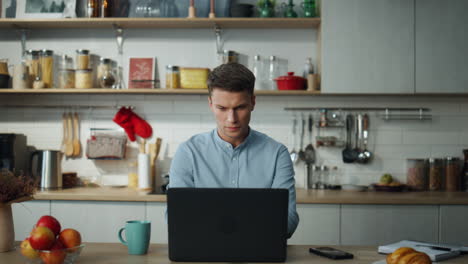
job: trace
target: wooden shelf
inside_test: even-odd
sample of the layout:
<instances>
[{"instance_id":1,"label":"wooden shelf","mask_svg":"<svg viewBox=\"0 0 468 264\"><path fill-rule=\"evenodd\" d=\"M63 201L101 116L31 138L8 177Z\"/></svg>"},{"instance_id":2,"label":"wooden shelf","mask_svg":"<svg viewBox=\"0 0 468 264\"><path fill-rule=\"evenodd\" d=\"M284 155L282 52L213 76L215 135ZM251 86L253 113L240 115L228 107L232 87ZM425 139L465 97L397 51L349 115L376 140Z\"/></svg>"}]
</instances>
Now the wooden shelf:
<instances>
[{"instance_id":1,"label":"wooden shelf","mask_svg":"<svg viewBox=\"0 0 468 264\"><path fill-rule=\"evenodd\" d=\"M213 28L216 26L223 28L270 28L274 29L283 28L317 28L320 24L320 18L195 18L191 19L187 18L86 18L42 19L18 19L4 18L0 20L0 28L27 29L52 28L113 28L115 25L124 28Z\"/></svg>"},{"instance_id":2,"label":"wooden shelf","mask_svg":"<svg viewBox=\"0 0 468 264\"><path fill-rule=\"evenodd\" d=\"M208 94L208 89L124 89L120 90L95 88L96 89L25 89L21 90L11 89L0 89L0 94L174 94L172 95L181 94L204 95ZM298 90L292 91L254 91L258 95L275 95L279 96L288 95L319 95L321 92Z\"/></svg>"}]
</instances>

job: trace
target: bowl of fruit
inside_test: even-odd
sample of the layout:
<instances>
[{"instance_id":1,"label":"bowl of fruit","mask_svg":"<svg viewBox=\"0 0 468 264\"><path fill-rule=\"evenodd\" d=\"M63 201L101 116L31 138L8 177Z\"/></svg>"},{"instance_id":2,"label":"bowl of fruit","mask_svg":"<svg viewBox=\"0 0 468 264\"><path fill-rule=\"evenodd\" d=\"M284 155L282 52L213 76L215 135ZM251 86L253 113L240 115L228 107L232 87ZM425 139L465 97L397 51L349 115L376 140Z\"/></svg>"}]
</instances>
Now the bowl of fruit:
<instances>
[{"instance_id":1,"label":"bowl of fruit","mask_svg":"<svg viewBox=\"0 0 468 264\"><path fill-rule=\"evenodd\" d=\"M46 215L41 217L33 228L29 237L22 241L16 249L24 258L26 263L33 264L69 264L74 263L79 256L84 246L81 242L81 234L74 229L69 228L61 230L61 226L58 220L51 216Z\"/></svg>"},{"instance_id":2,"label":"bowl of fruit","mask_svg":"<svg viewBox=\"0 0 468 264\"><path fill-rule=\"evenodd\" d=\"M395 192L399 192L403 191L406 187L407 186L399 182L395 179L393 177L391 174L386 173L381 176L379 183L373 183L371 187L376 191Z\"/></svg>"}]
</instances>

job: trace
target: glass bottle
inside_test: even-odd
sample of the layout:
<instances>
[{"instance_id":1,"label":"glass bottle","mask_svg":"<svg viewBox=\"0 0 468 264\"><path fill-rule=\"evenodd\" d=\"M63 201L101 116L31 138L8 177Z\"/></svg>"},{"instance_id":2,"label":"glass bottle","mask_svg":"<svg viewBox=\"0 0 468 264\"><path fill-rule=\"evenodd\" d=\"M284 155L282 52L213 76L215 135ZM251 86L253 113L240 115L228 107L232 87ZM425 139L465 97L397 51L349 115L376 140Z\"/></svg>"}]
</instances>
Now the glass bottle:
<instances>
[{"instance_id":1,"label":"glass bottle","mask_svg":"<svg viewBox=\"0 0 468 264\"><path fill-rule=\"evenodd\" d=\"M87 5L87 11L86 13L87 17L92 18L99 17L99 0L88 0Z\"/></svg>"},{"instance_id":2,"label":"glass bottle","mask_svg":"<svg viewBox=\"0 0 468 264\"><path fill-rule=\"evenodd\" d=\"M135 11L136 17L160 17L161 13L161 5L159 0L141 0L136 4Z\"/></svg>"},{"instance_id":3,"label":"glass bottle","mask_svg":"<svg viewBox=\"0 0 468 264\"><path fill-rule=\"evenodd\" d=\"M314 74L314 67L312 63L312 58L307 58L305 63L304 65L303 78L304 78L308 79L307 78L309 74Z\"/></svg>"},{"instance_id":4,"label":"glass bottle","mask_svg":"<svg viewBox=\"0 0 468 264\"><path fill-rule=\"evenodd\" d=\"M276 56L270 56L269 63L269 73L267 90L277 90L277 84L275 80L278 76L278 62Z\"/></svg>"},{"instance_id":5,"label":"glass bottle","mask_svg":"<svg viewBox=\"0 0 468 264\"><path fill-rule=\"evenodd\" d=\"M109 17L113 16L111 14L112 7L111 6L111 1L109 0L101 0L101 4L100 15L102 17Z\"/></svg>"},{"instance_id":6,"label":"glass bottle","mask_svg":"<svg viewBox=\"0 0 468 264\"><path fill-rule=\"evenodd\" d=\"M161 4L162 8L162 12L161 15L165 17L177 17L179 16L178 9L176 5L174 0L167 0L162 3Z\"/></svg>"},{"instance_id":7,"label":"glass bottle","mask_svg":"<svg viewBox=\"0 0 468 264\"><path fill-rule=\"evenodd\" d=\"M28 66L29 74L29 79L33 81L34 81L39 74L40 61L39 60L39 51L35 50L27 50L26 53L26 65Z\"/></svg>"},{"instance_id":8,"label":"glass bottle","mask_svg":"<svg viewBox=\"0 0 468 264\"><path fill-rule=\"evenodd\" d=\"M256 79L255 82L255 90L264 90L265 88L263 84L263 73L262 75L263 70L262 63L260 55L255 55L252 67L252 71Z\"/></svg>"},{"instance_id":9,"label":"glass bottle","mask_svg":"<svg viewBox=\"0 0 468 264\"><path fill-rule=\"evenodd\" d=\"M316 17L316 5L315 0L304 0L304 2L300 4L303 9L304 13L304 17Z\"/></svg>"},{"instance_id":10,"label":"glass bottle","mask_svg":"<svg viewBox=\"0 0 468 264\"><path fill-rule=\"evenodd\" d=\"M294 11L294 7L293 0L289 0L288 3L289 4L283 3L282 5L284 12L283 16L289 18L296 18L298 16L296 12Z\"/></svg>"}]
</instances>

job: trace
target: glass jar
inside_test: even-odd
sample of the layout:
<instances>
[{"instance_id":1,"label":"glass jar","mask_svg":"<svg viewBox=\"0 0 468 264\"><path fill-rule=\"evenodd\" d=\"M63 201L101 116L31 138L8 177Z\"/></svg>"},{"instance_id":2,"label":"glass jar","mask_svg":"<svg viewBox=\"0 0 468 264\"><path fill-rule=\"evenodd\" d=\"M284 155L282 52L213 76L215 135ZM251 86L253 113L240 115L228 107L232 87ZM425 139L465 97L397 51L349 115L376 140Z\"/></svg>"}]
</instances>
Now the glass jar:
<instances>
[{"instance_id":1,"label":"glass jar","mask_svg":"<svg viewBox=\"0 0 468 264\"><path fill-rule=\"evenodd\" d=\"M238 55L235 51L225 50L224 49L223 56L223 64L234 62L237 63L238 61Z\"/></svg>"},{"instance_id":2,"label":"glass jar","mask_svg":"<svg viewBox=\"0 0 468 264\"><path fill-rule=\"evenodd\" d=\"M443 174L443 160L441 159L430 158L429 161L429 190L432 191L438 191L442 190L443 184L442 186Z\"/></svg>"},{"instance_id":3,"label":"glass jar","mask_svg":"<svg viewBox=\"0 0 468 264\"><path fill-rule=\"evenodd\" d=\"M168 65L166 67L166 88L171 89L180 88L180 70L178 66Z\"/></svg>"},{"instance_id":4,"label":"glass jar","mask_svg":"<svg viewBox=\"0 0 468 264\"><path fill-rule=\"evenodd\" d=\"M413 190L421 191L426 190L427 190L427 177L427 163L425 159L407 159L407 185Z\"/></svg>"},{"instance_id":5,"label":"glass jar","mask_svg":"<svg viewBox=\"0 0 468 264\"><path fill-rule=\"evenodd\" d=\"M461 189L461 183L459 167L459 162L460 162L459 158L453 157L447 157L446 160L445 173L446 179L445 183L446 191L460 191Z\"/></svg>"},{"instance_id":6,"label":"glass jar","mask_svg":"<svg viewBox=\"0 0 468 264\"><path fill-rule=\"evenodd\" d=\"M92 88L93 84L92 70L90 69L84 69L80 70L76 70L75 73L75 88L80 89L87 89Z\"/></svg>"},{"instance_id":7,"label":"glass jar","mask_svg":"<svg viewBox=\"0 0 468 264\"><path fill-rule=\"evenodd\" d=\"M65 89L74 88L75 86L75 70L71 69L63 69L59 71L59 88Z\"/></svg>"},{"instance_id":8,"label":"glass jar","mask_svg":"<svg viewBox=\"0 0 468 264\"><path fill-rule=\"evenodd\" d=\"M44 88L52 88L53 86L53 67L54 63L53 56L53 51L51 50L42 50L40 54L40 59L41 75L41 79L44 85Z\"/></svg>"},{"instance_id":9,"label":"glass jar","mask_svg":"<svg viewBox=\"0 0 468 264\"><path fill-rule=\"evenodd\" d=\"M113 86L116 82L116 78L114 72L113 73L112 63L111 59L105 58L101 58L97 70L97 77L101 88L112 88Z\"/></svg>"},{"instance_id":10,"label":"glass jar","mask_svg":"<svg viewBox=\"0 0 468 264\"><path fill-rule=\"evenodd\" d=\"M78 49L77 51L76 49L76 69L79 70L86 70L90 68L89 61L90 63L90 54L89 50L82 49Z\"/></svg>"},{"instance_id":11,"label":"glass jar","mask_svg":"<svg viewBox=\"0 0 468 264\"><path fill-rule=\"evenodd\" d=\"M468 149L464 149L463 151L464 155L464 167L462 177L463 175L463 190L468 192Z\"/></svg>"},{"instance_id":12,"label":"glass jar","mask_svg":"<svg viewBox=\"0 0 468 264\"><path fill-rule=\"evenodd\" d=\"M26 53L26 66L28 66L29 73L29 77L31 81L35 80L39 75L39 69L40 65L39 56L39 51L35 50L27 50Z\"/></svg>"},{"instance_id":13,"label":"glass jar","mask_svg":"<svg viewBox=\"0 0 468 264\"><path fill-rule=\"evenodd\" d=\"M86 16L90 18L99 17L99 0L88 0L87 3L87 9Z\"/></svg>"}]
</instances>

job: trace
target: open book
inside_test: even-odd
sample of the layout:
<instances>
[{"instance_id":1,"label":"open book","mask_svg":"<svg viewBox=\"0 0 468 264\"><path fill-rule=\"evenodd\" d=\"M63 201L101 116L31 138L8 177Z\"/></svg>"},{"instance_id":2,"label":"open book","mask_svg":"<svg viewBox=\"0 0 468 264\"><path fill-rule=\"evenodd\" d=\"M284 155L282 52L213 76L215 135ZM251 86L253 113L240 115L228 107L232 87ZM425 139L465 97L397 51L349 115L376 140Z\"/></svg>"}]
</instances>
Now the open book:
<instances>
[{"instance_id":1,"label":"open book","mask_svg":"<svg viewBox=\"0 0 468 264\"><path fill-rule=\"evenodd\" d=\"M378 252L387 254L391 253L397 249L401 247L409 247L414 249L418 251L426 253L430 257L432 261L439 261L458 256L463 252L468 252L468 248L457 245L441 244L407 240L403 240L396 243L384 245L378 247Z\"/></svg>"}]
</instances>

